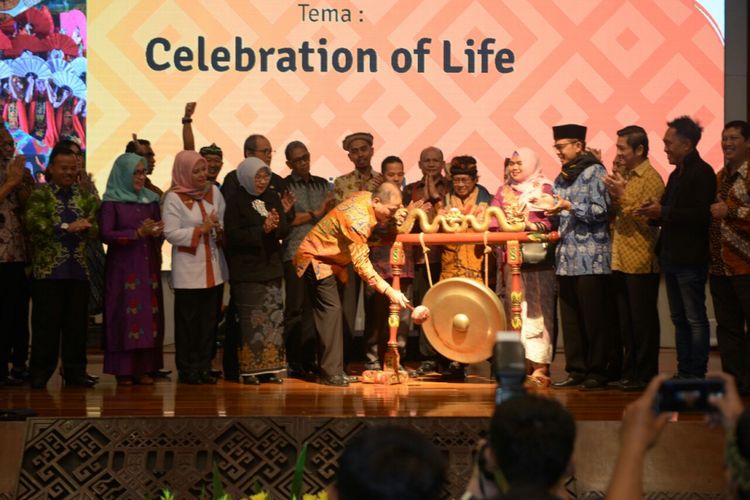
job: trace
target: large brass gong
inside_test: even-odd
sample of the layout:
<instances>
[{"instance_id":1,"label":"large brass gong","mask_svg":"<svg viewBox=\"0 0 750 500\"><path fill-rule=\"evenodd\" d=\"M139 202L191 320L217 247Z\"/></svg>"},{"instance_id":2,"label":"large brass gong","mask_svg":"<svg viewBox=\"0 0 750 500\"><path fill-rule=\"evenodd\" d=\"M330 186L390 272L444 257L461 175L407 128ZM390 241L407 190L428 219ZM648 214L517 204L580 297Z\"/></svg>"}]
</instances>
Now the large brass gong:
<instances>
[{"instance_id":1,"label":"large brass gong","mask_svg":"<svg viewBox=\"0 0 750 500\"><path fill-rule=\"evenodd\" d=\"M423 298L422 304L429 308L430 318L421 325L431 345L442 355L452 360L464 363L474 363L486 360L491 357L495 339L495 333L506 329L506 319L503 306L496 294L491 290L477 281L465 278L451 278L439 282L430 288Z\"/></svg>"}]
</instances>

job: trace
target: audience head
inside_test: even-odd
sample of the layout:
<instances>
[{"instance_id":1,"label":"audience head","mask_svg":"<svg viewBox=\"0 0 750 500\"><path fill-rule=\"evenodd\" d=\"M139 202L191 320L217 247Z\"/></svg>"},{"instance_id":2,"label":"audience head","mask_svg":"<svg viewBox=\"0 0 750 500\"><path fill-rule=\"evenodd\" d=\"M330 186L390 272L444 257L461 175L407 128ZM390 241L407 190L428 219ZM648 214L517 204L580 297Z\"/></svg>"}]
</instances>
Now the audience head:
<instances>
[{"instance_id":1,"label":"audience head","mask_svg":"<svg viewBox=\"0 0 750 500\"><path fill-rule=\"evenodd\" d=\"M574 446L576 429L572 416L555 400L533 395L523 395L504 402L497 407L490 424L489 443L497 470L503 475L511 489L521 486L539 486L549 489L555 486L566 471L570 462Z\"/></svg>"},{"instance_id":2,"label":"audience head","mask_svg":"<svg viewBox=\"0 0 750 500\"><path fill-rule=\"evenodd\" d=\"M411 429L392 426L371 427L359 433L345 448L341 457L334 490L337 497L341 500L418 500L440 498L446 476L445 464L438 450L425 436Z\"/></svg>"},{"instance_id":3,"label":"audience head","mask_svg":"<svg viewBox=\"0 0 750 500\"><path fill-rule=\"evenodd\" d=\"M198 153L207 161L207 169L208 179L211 181L215 181L223 165L223 151L214 142L211 145L202 147Z\"/></svg>"},{"instance_id":4,"label":"audience head","mask_svg":"<svg viewBox=\"0 0 750 500\"><path fill-rule=\"evenodd\" d=\"M311 160L310 154L305 144L300 141L292 141L286 146L285 150L286 164L292 171L296 175L304 179L308 179L310 174Z\"/></svg>"},{"instance_id":5,"label":"audience head","mask_svg":"<svg viewBox=\"0 0 750 500\"><path fill-rule=\"evenodd\" d=\"M724 155L725 163L736 166L738 166L747 161L750 154L750 123L740 120L727 122L722 132L722 148Z\"/></svg>"},{"instance_id":6,"label":"audience head","mask_svg":"<svg viewBox=\"0 0 750 500\"><path fill-rule=\"evenodd\" d=\"M383 222L392 218L396 212L402 205L402 193L399 186L391 182L385 181L375 190L372 196L372 205L376 218L379 222Z\"/></svg>"},{"instance_id":7,"label":"audience head","mask_svg":"<svg viewBox=\"0 0 750 500\"><path fill-rule=\"evenodd\" d=\"M565 125L554 126L553 129L554 148L558 157L562 164L566 164L581 155L586 150L586 139L587 127L576 124L563 124Z\"/></svg>"},{"instance_id":8,"label":"audience head","mask_svg":"<svg viewBox=\"0 0 750 500\"><path fill-rule=\"evenodd\" d=\"M251 157L243 160L237 167L237 174L240 185L250 194L255 196L259 196L265 192L270 182L271 175L271 171L267 164L258 158Z\"/></svg>"},{"instance_id":9,"label":"audience head","mask_svg":"<svg viewBox=\"0 0 750 500\"><path fill-rule=\"evenodd\" d=\"M730 479L737 493L737 497L743 500L750 500L750 408L743 411L736 423L734 451L731 445L727 453L727 463Z\"/></svg>"},{"instance_id":10,"label":"audience head","mask_svg":"<svg viewBox=\"0 0 750 500\"><path fill-rule=\"evenodd\" d=\"M667 123L668 128L663 138L664 146L664 150L667 155L668 162L673 165L681 165L685 157L695 149L702 136L702 127L695 121L687 116L681 116Z\"/></svg>"},{"instance_id":11,"label":"audience head","mask_svg":"<svg viewBox=\"0 0 750 500\"><path fill-rule=\"evenodd\" d=\"M245 158L254 157L258 158L264 162L270 167L274 151L269 140L261 134L252 134L246 138L243 148Z\"/></svg>"},{"instance_id":12,"label":"audience head","mask_svg":"<svg viewBox=\"0 0 750 500\"><path fill-rule=\"evenodd\" d=\"M461 199L465 199L474 189L478 181L476 158L466 155L454 157L451 161L450 171L453 193Z\"/></svg>"},{"instance_id":13,"label":"audience head","mask_svg":"<svg viewBox=\"0 0 750 500\"><path fill-rule=\"evenodd\" d=\"M445 165L444 157L442 151L436 147L428 147L421 151L418 164L420 169L425 177L430 176L436 177L441 175Z\"/></svg>"},{"instance_id":14,"label":"audience head","mask_svg":"<svg viewBox=\"0 0 750 500\"><path fill-rule=\"evenodd\" d=\"M622 128L616 132L618 137L616 145L617 152L615 162L627 171L631 170L639 165L647 159L649 151L649 144L648 137L645 130L641 127L636 125L633 125Z\"/></svg>"},{"instance_id":15,"label":"audience head","mask_svg":"<svg viewBox=\"0 0 750 500\"><path fill-rule=\"evenodd\" d=\"M373 138L372 134L365 132L358 132L349 135L344 138L342 142L343 149L348 152L348 156L350 160L354 165L357 170L366 171L371 168L371 161L374 153L373 142Z\"/></svg>"},{"instance_id":16,"label":"audience head","mask_svg":"<svg viewBox=\"0 0 750 500\"><path fill-rule=\"evenodd\" d=\"M399 186L401 186L404 180L405 175L403 162L399 157L391 155L385 158L381 164L381 172L385 180L393 183Z\"/></svg>"}]
</instances>

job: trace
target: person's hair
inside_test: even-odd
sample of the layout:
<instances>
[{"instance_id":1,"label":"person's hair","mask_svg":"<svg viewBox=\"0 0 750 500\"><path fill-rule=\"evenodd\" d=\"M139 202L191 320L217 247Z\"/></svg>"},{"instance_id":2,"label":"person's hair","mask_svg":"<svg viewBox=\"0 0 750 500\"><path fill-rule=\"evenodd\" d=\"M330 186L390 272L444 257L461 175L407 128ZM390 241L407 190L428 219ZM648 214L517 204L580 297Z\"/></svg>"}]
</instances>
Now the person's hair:
<instances>
[{"instance_id":1,"label":"person's hair","mask_svg":"<svg viewBox=\"0 0 750 500\"><path fill-rule=\"evenodd\" d=\"M504 402L497 407L490 424L489 442L498 467L511 487L519 485L536 485L550 488L561 478L569 464L575 441L575 424L571 415L555 400L533 395L522 395Z\"/></svg>"},{"instance_id":2,"label":"person's hair","mask_svg":"<svg viewBox=\"0 0 750 500\"><path fill-rule=\"evenodd\" d=\"M286 147L284 152L286 160L290 161L292 152L296 149L301 148L307 149L306 145L300 141L296 140L289 143ZM247 150L247 140L245 144ZM254 148L257 144L253 144Z\"/></svg>"},{"instance_id":3,"label":"person's hair","mask_svg":"<svg viewBox=\"0 0 750 500\"><path fill-rule=\"evenodd\" d=\"M245 157L247 157L247 152L251 151L255 151L257 148L257 143L259 138L265 138L265 136L258 134L252 134L246 138L244 142L243 149L244 154L245 152Z\"/></svg>"},{"instance_id":4,"label":"person's hair","mask_svg":"<svg viewBox=\"0 0 750 500\"><path fill-rule=\"evenodd\" d=\"M69 145L58 142L52 150L48 158L47 165L43 173L45 180L48 181L50 180L49 168L53 165L57 157L69 155L76 156L77 153L71 149Z\"/></svg>"},{"instance_id":5,"label":"person's hair","mask_svg":"<svg viewBox=\"0 0 750 500\"><path fill-rule=\"evenodd\" d=\"M723 130L724 131L730 128L734 128L738 129L745 140L748 140L750 137L750 125L747 121L739 120L735 120L729 122L724 125Z\"/></svg>"},{"instance_id":6,"label":"person's hair","mask_svg":"<svg viewBox=\"0 0 750 500\"><path fill-rule=\"evenodd\" d=\"M75 148L79 151L82 151L80 144L72 140L68 139L61 139L55 144L54 148Z\"/></svg>"},{"instance_id":7,"label":"person's hair","mask_svg":"<svg viewBox=\"0 0 750 500\"><path fill-rule=\"evenodd\" d=\"M137 142L131 140L127 144L125 149L125 153L137 153L139 145L146 146L150 146L151 142L146 139L138 139Z\"/></svg>"},{"instance_id":8,"label":"person's hair","mask_svg":"<svg viewBox=\"0 0 750 500\"><path fill-rule=\"evenodd\" d=\"M677 118L667 123L667 126L674 129L678 136L691 142L693 148L696 148L702 136L703 127L698 123L688 116L684 115Z\"/></svg>"},{"instance_id":9,"label":"person's hair","mask_svg":"<svg viewBox=\"0 0 750 500\"><path fill-rule=\"evenodd\" d=\"M384 181L375 189L373 193L373 197L377 197L381 202L386 203L390 202L396 194L402 197L400 187L394 183L389 181Z\"/></svg>"},{"instance_id":10,"label":"person's hair","mask_svg":"<svg viewBox=\"0 0 750 500\"><path fill-rule=\"evenodd\" d=\"M341 500L416 500L440 498L446 477L446 466L439 451L430 440L418 432L408 428L392 426L378 426L363 430L348 443L341 456L336 479L336 489Z\"/></svg>"},{"instance_id":11,"label":"person's hair","mask_svg":"<svg viewBox=\"0 0 750 500\"><path fill-rule=\"evenodd\" d=\"M386 165L393 163L399 163L403 166L403 162L398 156L392 155L391 156L387 156L381 163L381 173L385 173L386 168L385 170Z\"/></svg>"},{"instance_id":12,"label":"person's hair","mask_svg":"<svg viewBox=\"0 0 750 500\"><path fill-rule=\"evenodd\" d=\"M629 125L617 131L617 137L625 137L627 144L635 152L639 146L643 146L643 157L647 159L649 151L649 140L646 132L642 127L635 125Z\"/></svg>"}]
</instances>

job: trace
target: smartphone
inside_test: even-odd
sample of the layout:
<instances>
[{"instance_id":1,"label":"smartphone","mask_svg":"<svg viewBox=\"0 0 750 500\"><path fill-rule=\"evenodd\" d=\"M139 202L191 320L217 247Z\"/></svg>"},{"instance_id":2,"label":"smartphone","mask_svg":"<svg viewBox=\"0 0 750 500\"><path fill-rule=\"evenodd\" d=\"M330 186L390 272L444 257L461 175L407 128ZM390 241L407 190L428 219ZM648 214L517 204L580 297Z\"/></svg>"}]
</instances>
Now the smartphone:
<instances>
[{"instance_id":1,"label":"smartphone","mask_svg":"<svg viewBox=\"0 0 750 500\"><path fill-rule=\"evenodd\" d=\"M664 381L658 391L654 404L654 408L657 413L666 412L682 412L705 413L718 412L717 408L709 403L709 396L723 397L725 390L724 381L720 379L677 379Z\"/></svg>"}]
</instances>

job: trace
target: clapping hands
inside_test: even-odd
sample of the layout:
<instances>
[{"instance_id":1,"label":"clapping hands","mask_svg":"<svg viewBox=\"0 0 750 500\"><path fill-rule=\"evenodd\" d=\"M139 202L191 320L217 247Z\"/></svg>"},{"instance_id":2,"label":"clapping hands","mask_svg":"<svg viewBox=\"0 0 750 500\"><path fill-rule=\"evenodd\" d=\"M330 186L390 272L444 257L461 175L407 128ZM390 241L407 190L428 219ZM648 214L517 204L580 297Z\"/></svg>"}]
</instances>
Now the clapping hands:
<instances>
[{"instance_id":1,"label":"clapping hands","mask_svg":"<svg viewBox=\"0 0 750 500\"><path fill-rule=\"evenodd\" d=\"M265 220L263 224L263 231L267 234L276 229L279 225L280 218L278 213L276 209L272 209L269 213Z\"/></svg>"},{"instance_id":2,"label":"clapping hands","mask_svg":"<svg viewBox=\"0 0 750 500\"><path fill-rule=\"evenodd\" d=\"M163 231L164 227L164 223L161 221L155 221L149 218L143 221L143 222L137 231L139 237L157 237L161 235Z\"/></svg>"}]
</instances>

